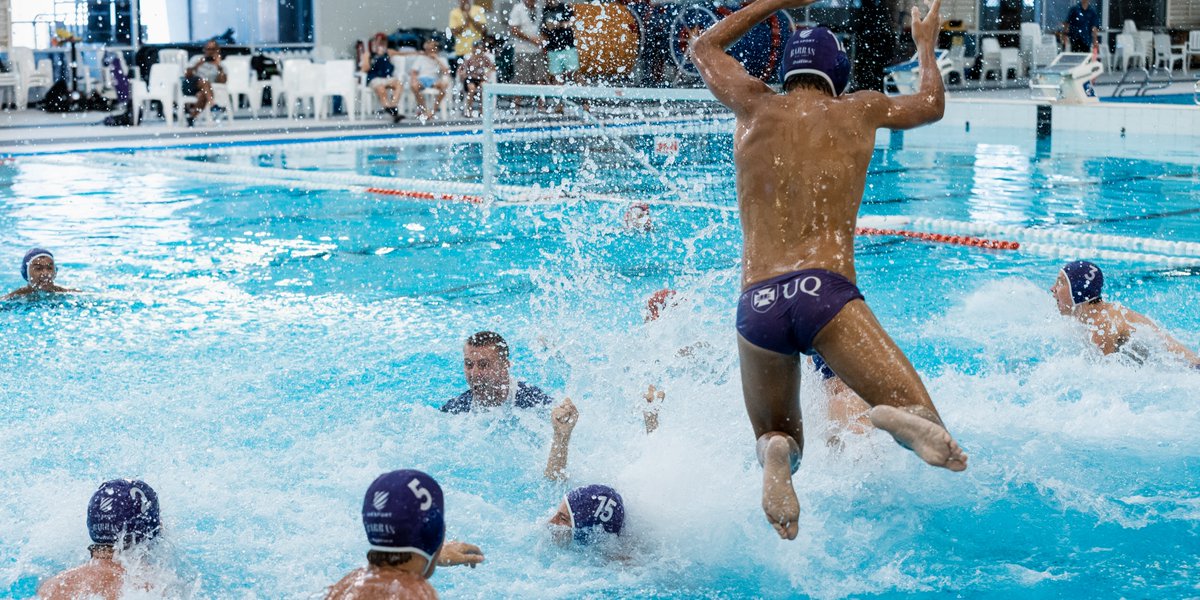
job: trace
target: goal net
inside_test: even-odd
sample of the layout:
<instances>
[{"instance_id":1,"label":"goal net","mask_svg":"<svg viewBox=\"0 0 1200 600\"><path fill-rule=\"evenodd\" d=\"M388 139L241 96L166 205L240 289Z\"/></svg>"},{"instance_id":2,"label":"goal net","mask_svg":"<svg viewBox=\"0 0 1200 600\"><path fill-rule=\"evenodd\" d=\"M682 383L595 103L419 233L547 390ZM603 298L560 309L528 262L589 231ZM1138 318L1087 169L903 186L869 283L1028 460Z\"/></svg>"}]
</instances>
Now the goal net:
<instances>
[{"instance_id":1,"label":"goal net","mask_svg":"<svg viewBox=\"0 0 1200 600\"><path fill-rule=\"evenodd\" d=\"M495 200L522 201L570 197L651 203L702 204L730 208L734 205L732 150L734 116L705 89L670 89L492 84L483 87L482 178L484 195Z\"/></svg>"}]
</instances>

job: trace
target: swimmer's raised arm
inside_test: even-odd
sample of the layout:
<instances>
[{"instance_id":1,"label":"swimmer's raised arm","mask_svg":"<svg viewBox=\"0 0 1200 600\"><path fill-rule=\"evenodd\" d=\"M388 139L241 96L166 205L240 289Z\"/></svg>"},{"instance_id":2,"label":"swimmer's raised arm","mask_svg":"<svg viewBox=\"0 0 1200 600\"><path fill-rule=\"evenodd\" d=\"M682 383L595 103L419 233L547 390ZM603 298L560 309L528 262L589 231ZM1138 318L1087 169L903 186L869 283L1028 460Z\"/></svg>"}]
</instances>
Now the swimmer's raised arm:
<instances>
[{"instance_id":1,"label":"swimmer's raised arm","mask_svg":"<svg viewBox=\"0 0 1200 600\"><path fill-rule=\"evenodd\" d=\"M696 39L689 49L690 56L708 87L719 101L737 114L746 113L756 98L775 93L761 80L749 74L739 61L725 52L732 45L755 26L779 10L802 7L811 4L816 0L759 0L742 8L718 22Z\"/></svg>"},{"instance_id":2,"label":"swimmer's raised arm","mask_svg":"<svg viewBox=\"0 0 1200 600\"><path fill-rule=\"evenodd\" d=\"M566 470L570 438L578 419L578 411L570 399L566 398L561 404L553 409L551 415L551 420L554 432L551 448L544 473L546 478L552 480L566 480Z\"/></svg>"},{"instance_id":3,"label":"swimmer's raised arm","mask_svg":"<svg viewBox=\"0 0 1200 600\"><path fill-rule=\"evenodd\" d=\"M921 20L918 6L912 6L912 36L916 44L920 74L919 89L915 94L892 97L873 91L859 93L865 100L870 108L867 114L872 114L878 119L879 127L894 129L909 129L941 120L944 112L945 89L935 55L937 35L940 29L940 0L926 1L930 12Z\"/></svg>"},{"instance_id":4,"label":"swimmer's raised arm","mask_svg":"<svg viewBox=\"0 0 1200 600\"><path fill-rule=\"evenodd\" d=\"M647 403L643 408L644 427L647 434L653 433L658 427L659 423L658 419L659 409L665 398L665 390L657 389L655 385L651 384L643 395L643 397Z\"/></svg>"}]
</instances>

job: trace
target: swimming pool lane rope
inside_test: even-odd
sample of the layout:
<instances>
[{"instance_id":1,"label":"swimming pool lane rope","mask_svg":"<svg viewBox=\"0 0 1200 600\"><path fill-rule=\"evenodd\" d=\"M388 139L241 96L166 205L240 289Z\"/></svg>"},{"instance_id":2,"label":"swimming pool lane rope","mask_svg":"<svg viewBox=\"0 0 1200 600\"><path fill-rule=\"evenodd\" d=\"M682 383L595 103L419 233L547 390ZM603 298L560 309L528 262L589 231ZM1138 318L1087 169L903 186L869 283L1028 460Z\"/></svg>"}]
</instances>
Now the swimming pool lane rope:
<instances>
[{"instance_id":1,"label":"swimming pool lane rope","mask_svg":"<svg viewBox=\"0 0 1200 600\"><path fill-rule=\"evenodd\" d=\"M860 224L870 221L874 226L905 228L928 232L985 236L1010 237L1021 243L1066 244L1078 248L1117 248L1168 255L1177 257L1200 258L1200 243L1104 234L1095 234L1059 229L1039 229L1010 225L958 221L936 218L895 216L885 217L864 217L860 218Z\"/></svg>"},{"instance_id":2,"label":"swimming pool lane rope","mask_svg":"<svg viewBox=\"0 0 1200 600\"><path fill-rule=\"evenodd\" d=\"M919 217L866 215L859 219L860 231L869 235L898 235L927 241L1015 251L1014 243L1025 252L1056 257L1075 258L1086 256L1098 259L1152 263L1176 267L1200 266L1200 243L1043 229ZM107 168L116 167L142 172L148 169L174 175L184 174L196 179L255 185L269 184L287 188L357 192L424 200L483 204L482 184L466 182L449 182L233 165L169 158L164 156L142 157L113 154ZM501 186L498 190L514 200L496 203L502 205L559 204L575 201L627 204L634 201L630 198L541 187ZM732 212L737 208L713 203L650 199L638 199L649 204L708 209ZM1006 237L1012 240L995 240L988 237ZM47 162L71 161L65 158ZM85 164L77 161L70 164L78 166ZM1115 247L1130 250L1110 250Z\"/></svg>"}]
</instances>

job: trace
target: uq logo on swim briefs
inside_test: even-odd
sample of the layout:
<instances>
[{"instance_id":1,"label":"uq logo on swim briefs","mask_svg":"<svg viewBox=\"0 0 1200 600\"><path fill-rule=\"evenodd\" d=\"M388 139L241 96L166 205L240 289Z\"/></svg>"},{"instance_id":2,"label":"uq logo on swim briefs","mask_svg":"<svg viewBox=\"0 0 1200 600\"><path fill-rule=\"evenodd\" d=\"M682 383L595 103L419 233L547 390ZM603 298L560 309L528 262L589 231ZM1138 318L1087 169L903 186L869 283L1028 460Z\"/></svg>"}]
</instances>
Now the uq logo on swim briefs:
<instances>
[{"instance_id":1,"label":"uq logo on swim briefs","mask_svg":"<svg viewBox=\"0 0 1200 600\"><path fill-rule=\"evenodd\" d=\"M822 285L821 279L815 276L808 276L801 279L793 280L783 285L783 295L785 299L791 299L795 297L797 293L803 293L810 296L819 298L819 291Z\"/></svg>"},{"instance_id":2,"label":"uq logo on swim briefs","mask_svg":"<svg viewBox=\"0 0 1200 600\"><path fill-rule=\"evenodd\" d=\"M755 311L761 313L767 312L773 305L777 298L777 286L773 285L772 286L760 289L755 291L752 296L751 301L752 306Z\"/></svg>"},{"instance_id":3,"label":"uq logo on swim briefs","mask_svg":"<svg viewBox=\"0 0 1200 600\"><path fill-rule=\"evenodd\" d=\"M389 497L389 492L385 491L376 491L372 503L373 507L377 510L383 510Z\"/></svg>"}]
</instances>

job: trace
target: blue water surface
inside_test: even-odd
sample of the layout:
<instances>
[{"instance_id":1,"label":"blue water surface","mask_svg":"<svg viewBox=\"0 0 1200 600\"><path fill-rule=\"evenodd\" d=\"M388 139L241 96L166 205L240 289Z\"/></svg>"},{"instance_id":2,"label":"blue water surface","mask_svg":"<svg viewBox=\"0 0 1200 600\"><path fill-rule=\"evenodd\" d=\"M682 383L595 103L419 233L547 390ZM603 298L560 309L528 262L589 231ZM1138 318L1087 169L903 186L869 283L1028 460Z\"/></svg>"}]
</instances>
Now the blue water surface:
<instances>
[{"instance_id":1,"label":"blue water surface","mask_svg":"<svg viewBox=\"0 0 1200 600\"><path fill-rule=\"evenodd\" d=\"M363 562L366 546L358 514L364 489L379 472L417 467L436 476L446 493L448 536L480 544L488 559L480 568L439 569L433 581L444 597L646 598L938 597L1184 597L1197 595L1200 509L1200 374L1158 350L1147 364L1096 354L1078 326L1058 315L1048 291L1063 257L942 245L896 237L860 237L856 246L860 284L875 313L920 370L947 424L972 457L962 475L929 468L880 434L848 437L840 453L826 448L822 394L808 377L802 391L809 442L796 482L803 511L797 541L777 540L759 510L761 477L742 403L733 329L741 233L734 206L729 134L687 136L678 157L653 156L651 135L630 137L672 185L604 139L506 142L500 149L503 183L654 200L652 233L629 233L620 225L624 204L575 199L530 205L433 202L206 177L186 170L112 169L53 156L20 158L0 168L0 252L13 266L0 283L16 289L20 254L34 243L55 250L62 283L85 293L0 306L0 465L0 597L27 598L43 578L86 559L86 500L102 480L122 476L143 478L159 490L170 550L197 598L310 598ZM930 217L1061 231L1200 242L1196 155L1118 140L992 141L986 132L932 131L881 143L872 165L862 214ZM466 335L483 328L499 331L513 343L515 375L575 401L581 412L566 486L542 480L551 429L544 410L445 416L436 407L462 390L461 347ZM478 143L381 142L349 146L312 145L197 151L170 160L477 183L481 151ZM1131 260L1104 262L1109 296L1151 316L1186 345L1200 349L1200 270ZM633 559L616 563L554 546L543 526L569 485L608 482L626 497ZM667 390L659 432L642 432L641 393L651 382ZM679 301L657 322L644 323L645 299L663 286L679 290ZM698 199L724 208L682 206Z\"/></svg>"}]
</instances>

